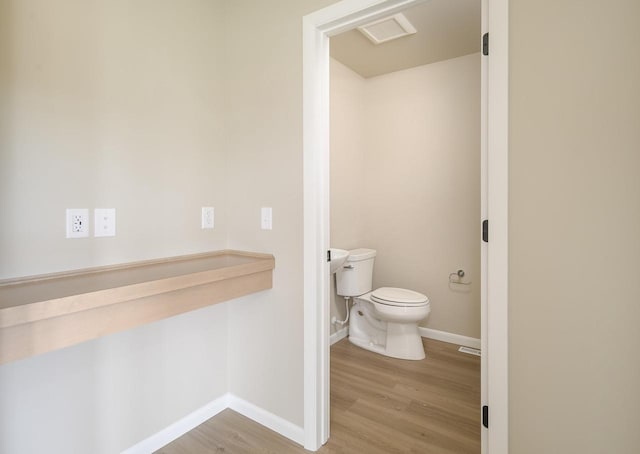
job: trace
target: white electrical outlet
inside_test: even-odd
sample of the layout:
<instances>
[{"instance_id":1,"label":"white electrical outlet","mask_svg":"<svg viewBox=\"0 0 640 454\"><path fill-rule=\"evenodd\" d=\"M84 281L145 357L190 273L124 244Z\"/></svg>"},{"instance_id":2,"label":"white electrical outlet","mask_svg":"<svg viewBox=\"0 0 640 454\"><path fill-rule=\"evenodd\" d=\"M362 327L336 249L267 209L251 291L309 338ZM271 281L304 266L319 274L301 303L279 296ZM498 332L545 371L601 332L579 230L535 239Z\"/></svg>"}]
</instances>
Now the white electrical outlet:
<instances>
[{"instance_id":1,"label":"white electrical outlet","mask_svg":"<svg viewBox=\"0 0 640 454\"><path fill-rule=\"evenodd\" d=\"M94 211L94 237L112 237L116 235L116 209L104 209L96 208Z\"/></svg>"},{"instance_id":2,"label":"white electrical outlet","mask_svg":"<svg viewBox=\"0 0 640 454\"><path fill-rule=\"evenodd\" d=\"M88 209L66 209L66 238L81 238L89 236L89 232Z\"/></svg>"},{"instance_id":3,"label":"white electrical outlet","mask_svg":"<svg viewBox=\"0 0 640 454\"><path fill-rule=\"evenodd\" d=\"M201 216L201 229L214 229L214 207L202 207Z\"/></svg>"}]
</instances>

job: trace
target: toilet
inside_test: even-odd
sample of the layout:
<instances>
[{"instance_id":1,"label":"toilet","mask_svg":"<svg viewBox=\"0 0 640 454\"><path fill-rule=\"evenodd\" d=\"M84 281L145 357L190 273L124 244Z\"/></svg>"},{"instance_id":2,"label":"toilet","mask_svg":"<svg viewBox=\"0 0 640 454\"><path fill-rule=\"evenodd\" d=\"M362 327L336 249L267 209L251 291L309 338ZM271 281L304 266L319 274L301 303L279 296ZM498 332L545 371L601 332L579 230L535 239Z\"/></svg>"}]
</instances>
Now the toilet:
<instances>
[{"instance_id":1,"label":"toilet","mask_svg":"<svg viewBox=\"0 0 640 454\"><path fill-rule=\"evenodd\" d=\"M421 337L418 331L418 323L426 318L430 312L430 302L426 295L410 290L392 287L383 287L372 291L372 277L376 250L361 248L351 250L341 270L336 273L337 294L346 298L353 298L354 303L350 311L349 341L362 348L390 357L409 360L420 360L426 358Z\"/></svg>"}]
</instances>

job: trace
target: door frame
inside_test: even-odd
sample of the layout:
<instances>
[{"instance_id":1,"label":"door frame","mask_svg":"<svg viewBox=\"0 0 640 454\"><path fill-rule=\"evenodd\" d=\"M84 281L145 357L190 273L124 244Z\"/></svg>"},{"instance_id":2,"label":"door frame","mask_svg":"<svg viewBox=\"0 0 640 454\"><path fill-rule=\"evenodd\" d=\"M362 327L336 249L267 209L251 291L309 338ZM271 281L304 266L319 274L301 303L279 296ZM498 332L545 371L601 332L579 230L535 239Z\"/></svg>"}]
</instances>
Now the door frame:
<instances>
[{"instance_id":1,"label":"door frame","mask_svg":"<svg viewBox=\"0 0 640 454\"><path fill-rule=\"evenodd\" d=\"M328 440L330 415L329 388L329 269L326 259L329 240L329 38L355 27L421 3L426 0L344 0L303 17L303 116L304 260L304 448L315 452ZM482 245L481 337L482 355L481 378L482 386L481 405L490 405L490 430L482 428L482 454L508 454L508 158L508 0L481 0L482 4L482 34L490 31L490 57L482 57L481 157L482 167L482 218L490 220L490 242Z\"/></svg>"}]
</instances>

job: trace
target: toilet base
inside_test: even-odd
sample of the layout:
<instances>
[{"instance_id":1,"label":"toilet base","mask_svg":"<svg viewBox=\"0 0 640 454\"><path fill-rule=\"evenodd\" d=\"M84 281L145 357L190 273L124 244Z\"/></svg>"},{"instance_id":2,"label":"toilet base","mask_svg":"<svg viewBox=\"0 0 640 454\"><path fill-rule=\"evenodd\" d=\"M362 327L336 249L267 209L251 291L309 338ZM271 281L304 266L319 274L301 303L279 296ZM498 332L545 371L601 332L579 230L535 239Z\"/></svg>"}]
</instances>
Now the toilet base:
<instances>
[{"instance_id":1,"label":"toilet base","mask_svg":"<svg viewBox=\"0 0 640 454\"><path fill-rule=\"evenodd\" d=\"M414 348L409 354L405 351L390 350L381 345L369 341L365 339L349 336L349 341L359 347L382 355L399 359L410 360L421 360L426 358L426 356L422 344L421 339L419 339L420 345L420 349Z\"/></svg>"},{"instance_id":2,"label":"toilet base","mask_svg":"<svg viewBox=\"0 0 640 454\"><path fill-rule=\"evenodd\" d=\"M381 321L373 317L373 310L369 303L356 302L351 309L349 332L349 341L357 346L382 355L405 360L421 360L426 357L421 336L419 335L417 323L397 323Z\"/></svg>"},{"instance_id":3,"label":"toilet base","mask_svg":"<svg viewBox=\"0 0 640 454\"><path fill-rule=\"evenodd\" d=\"M412 360L420 360L426 357L421 336L419 335L417 323L406 323L400 324L387 322L387 334L386 351L388 355L393 357Z\"/></svg>"}]
</instances>

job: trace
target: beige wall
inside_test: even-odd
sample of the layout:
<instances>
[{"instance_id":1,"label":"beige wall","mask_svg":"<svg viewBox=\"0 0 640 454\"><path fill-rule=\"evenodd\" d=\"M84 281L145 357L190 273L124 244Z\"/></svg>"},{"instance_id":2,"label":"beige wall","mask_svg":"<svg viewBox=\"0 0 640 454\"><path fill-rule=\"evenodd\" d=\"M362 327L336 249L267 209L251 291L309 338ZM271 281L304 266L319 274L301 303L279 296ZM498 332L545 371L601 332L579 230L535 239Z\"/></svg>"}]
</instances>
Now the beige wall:
<instances>
[{"instance_id":1,"label":"beige wall","mask_svg":"<svg viewBox=\"0 0 640 454\"><path fill-rule=\"evenodd\" d=\"M0 279L18 276L224 248L227 240L226 179L223 139L221 2L206 0L175 2L140 1L0 0ZM120 452L227 391L226 357L227 325L225 304L0 367L0 453ZM112 207L117 209L117 237L65 240L65 208L87 208ZM216 206L216 230L200 230L200 206Z\"/></svg>"},{"instance_id":2,"label":"beige wall","mask_svg":"<svg viewBox=\"0 0 640 454\"><path fill-rule=\"evenodd\" d=\"M640 448L640 366L637 349L640 344L640 118L640 3L636 1L570 2L514 0L510 2L510 28L509 303L510 452L516 454L561 453L637 453Z\"/></svg>"},{"instance_id":3,"label":"beige wall","mask_svg":"<svg viewBox=\"0 0 640 454\"><path fill-rule=\"evenodd\" d=\"M119 453L163 429L225 393L228 386L225 370L227 333L226 324L226 303L185 314L68 348L0 366L0 451L4 454L43 453L95 453L106 454Z\"/></svg>"},{"instance_id":4,"label":"beige wall","mask_svg":"<svg viewBox=\"0 0 640 454\"><path fill-rule=\"evenodd\" d=\"M363 198L366 193L366 186L360 182L366 159L366 139L367 133L365 113L365 88L366 80L350 69L336 60L331 58L330 65L330 237L331 246L349 250L364 247L365 225ZM346 313L344 299L335 293L335 277L331 276L330 315L344 321ZM330 327L332 334L343 327L337 324Z\"/></svg>"},{"instance_id":5,"label":"beige wall","mask_svg":"<svg viewBox=\"0 0 640 454\"><path fill-rule=\"evenodd\" d=\"M191 0L178 7L171 2L84 2L69 0L55 2L2 0L0 47L1 93L0 175L2 226L0 232L0 277L10 277L219 248L226 243L226 179L222 132L225 118L222 104L220 27L216 25L220 2ZM117 208L117 237L65 240L65 208ZM217 230L200 230L200 207L206 204L217 207Z\"/></svg>"},{"instance_id":6,"label":"beige wall","mask_svg":"<svg viewBox=\"0 0 640 454\"><path fill-rule=\"evenodd\" d=\"M369 79L360 79L353 72L349 78L344 74L348 69L336 62L332 62L332 101L353 85L362 92L348 95L332 106L332 142L331 160L332 245L340 248L367 247L377 250L374 272L374 287L391 286L408 288L427 294L431 300L432 312L422 326L475 338L480 338L480 300L479 291L480 269L480 55L474 54ZM465 269L465 281L472 281L472 286L450 285L447 276L458 269ZM356 102L361 116L352 127L350 110ZM333 310L344 312L341 298ZM363 134L364 140L353 138Z\"/></svg>"},{"instance_id":7,"label":"beige wall","mask_svg":"<svg viewBox=\"0 0 640 454\"><path fill-rule=\"evenodd\" d=\"M324 0L283 0L264 2L248 0L225 1L227 29L226 38L227 78L226 87L229 98L227 111L228 165L229 247L274 253L276 260L273 290L234 301L229 307L229 380L231 392L299 426L303 426L303 281L302 130L302 16L332 2ZM260 230L260 206L273 207L273 231Z\"/></svg>"},{"instance_id":8,"label":"beige wall","mask_svg":"<svg viewBox=\"0 0 640 454\"><path fill-rule=\"evenodd\" d=\"M218 2L105 2L0 0L0 144L1 268L3 277L230 246L273 252L278 258L273 291L235 301L226 325L224 305L0 367L0 452L117 452L183 416L227 389L300 426L303 412L302 294L301 16L331 1L224 1L225 20L219 22ZM635 349L639 344L640 200L639 53L639 5L636 1L580 2L510 1L510 370L510 444L512 453L634 453L639 445L640 369ZM116 206L119 235L105 244L93 239L63 242L63 211L70 202L76 207ZM206 235L184 219L206 202L215 205L219 230ZM257 231L257 209L267 203L274 208L274 231ZM54 232L28 224L23 234L19 214L55 220ZM54 175L82 175L82 195ZM221 48L230 64L216 68ZM225 338L233 344L227 372ZM217 104L218 94L209 89L224 91L222 111ZM228 140L218 131L228 124ZM227 142L230 153L216 153ZM148 210L163 222L149 221ZM229 40L218 34L228 29Z\"/></svg>"}]
</instances>

